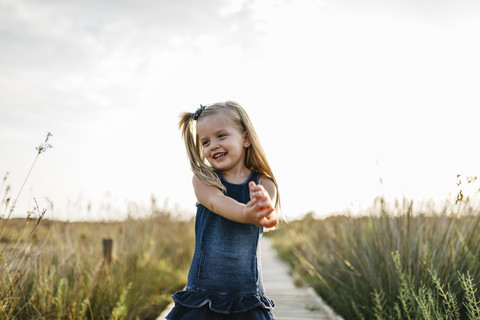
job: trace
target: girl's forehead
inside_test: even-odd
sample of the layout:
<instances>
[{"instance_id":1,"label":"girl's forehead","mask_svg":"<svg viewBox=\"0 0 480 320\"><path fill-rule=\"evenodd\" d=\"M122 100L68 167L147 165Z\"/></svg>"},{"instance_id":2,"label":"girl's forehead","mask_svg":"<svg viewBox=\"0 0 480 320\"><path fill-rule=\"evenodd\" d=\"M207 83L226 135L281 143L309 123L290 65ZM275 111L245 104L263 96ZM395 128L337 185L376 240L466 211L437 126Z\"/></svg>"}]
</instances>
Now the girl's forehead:
<instances>
[{"instance_id":1,"label":"girl's forehead","mask_svg":"<svg viewBox=\"0 0 480 320\"><path fill-rule=\"evenodd\" d=\"M201 117L197 122L197 132L206 131L213 131L218 130L222 128L227 129L235 126L233 122L226 114L222 113L217 113L203 117Z\"/></svg>"}]
</instances>

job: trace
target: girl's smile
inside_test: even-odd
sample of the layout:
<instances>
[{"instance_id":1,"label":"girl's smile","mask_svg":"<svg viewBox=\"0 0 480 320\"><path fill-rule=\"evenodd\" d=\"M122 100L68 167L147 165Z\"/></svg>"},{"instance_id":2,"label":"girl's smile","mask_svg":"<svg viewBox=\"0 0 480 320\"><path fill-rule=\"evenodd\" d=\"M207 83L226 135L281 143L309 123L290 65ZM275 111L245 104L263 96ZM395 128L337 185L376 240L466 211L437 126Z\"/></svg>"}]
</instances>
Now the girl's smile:
<instances>
[{"instance_id":1,"label":"girl's smile","mask_svg":"<svg viewBox=\"0 0 480 320\"><path fill-rule=\"evenodd\" d=\"M203 154L205 158L210 164L213 167L224 174L235 176L244 176L246 167L244 163L245 159L245 146L250 144L246 133L242 132L235 126L231 120L222 113L218 113L210 116L199 119L197 123L197 132L201 146L203 147Z\"/></svg>"},{"instance_id":2,"label":"girl's smile","mask_svg":"<svg viewBox=\"0 0 480 320\"><path fill-rule=\"evenodd\" d=\"M221 152L223 153L215 153L213 156L214 159L217 160L221 157L223 157L227 155L227 153L225 152Z\"/></svg>"}]
</instances>

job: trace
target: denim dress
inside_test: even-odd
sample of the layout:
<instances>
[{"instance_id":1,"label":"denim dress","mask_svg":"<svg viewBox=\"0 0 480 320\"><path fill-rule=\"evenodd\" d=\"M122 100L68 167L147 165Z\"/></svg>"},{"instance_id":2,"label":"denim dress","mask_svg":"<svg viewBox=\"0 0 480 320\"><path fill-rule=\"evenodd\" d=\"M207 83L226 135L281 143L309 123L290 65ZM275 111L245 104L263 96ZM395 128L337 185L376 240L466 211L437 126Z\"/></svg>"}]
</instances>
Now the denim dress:
<instances>
[{"instance_id":1,"label":"denim dress","mask_svg":"<svg viewBox=\"0 0 480 320\"><path fill-rule=\"evenodd\" d=\"M175 307L166 318L170 320L191 319L265 319L270 320L275 319L271 312L275 304L265 295L262 278L259 241L262 236L263 228L250 224L243 224L229 220L212 212L198 202L195 226L195 249L185 291L177 291L172 297L175 302ZM226 195L242 203L246 204L250 199L248 183L253 180L258 185L260 174L252 171L250 177L244 182L240 184L233 184L221 177L221 181L226 188Z\"/></svg>"}]
</instances>

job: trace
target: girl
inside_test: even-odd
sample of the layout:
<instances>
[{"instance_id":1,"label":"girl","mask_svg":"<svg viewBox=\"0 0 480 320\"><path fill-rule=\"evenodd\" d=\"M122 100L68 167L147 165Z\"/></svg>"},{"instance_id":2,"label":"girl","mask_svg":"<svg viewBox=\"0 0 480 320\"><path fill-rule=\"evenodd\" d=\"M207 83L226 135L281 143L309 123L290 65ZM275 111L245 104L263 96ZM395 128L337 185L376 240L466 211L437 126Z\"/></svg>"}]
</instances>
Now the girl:
<instances>
[{"instance_id":1,"label":"girl","mask_svg":"<svg viewBox=\"0 0 480 320\"><path fill-rule=\"evenodd\" d=\"M264 228L271 228L277 225L277 211L280 205L277 184L255 131L247 114L239 104L230 101L223 103L217 103L207 107L201 106L195 113L183 113L179 124L185 144L193 173L193 187L198 201L195 228L196 241L194 254L188 277L186 289L172 295L175 306L166 318L170 320L246 320L275 320L272 311L274 304L264 293L260 261L259 242ZM193 131L196 120L196 133Z\"/></svg>"}]
</instances>

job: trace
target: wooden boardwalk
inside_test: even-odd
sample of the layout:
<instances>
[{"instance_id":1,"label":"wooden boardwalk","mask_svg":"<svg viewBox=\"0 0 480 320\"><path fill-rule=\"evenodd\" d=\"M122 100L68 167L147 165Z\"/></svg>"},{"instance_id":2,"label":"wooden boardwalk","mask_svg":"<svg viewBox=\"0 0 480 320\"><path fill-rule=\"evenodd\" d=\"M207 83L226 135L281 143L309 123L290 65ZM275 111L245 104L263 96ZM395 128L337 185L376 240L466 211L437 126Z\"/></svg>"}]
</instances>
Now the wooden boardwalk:
<instances>
[{"instance_id":1,"label":"wooden boardwalk","mask_svg":"<svg viewBox=\"0 0 480 320\"><path fill-rule=\"evenodd\" d=\"M295 287L293 278L289 273L289 267L277 257L276 253L272 247L270 239L267 237L262 238L262 265L265 290L268 297L274 301L276 306L273 313L278 320L341 320L342 318L333 312L310 287Z\"/></svg>"},{"instance_id":2,"label":"wooden boardwalk","mask_svg":"<svg viewBox=\"0 0 480 320\"><path fill-rule=\"evenodd\" d=\"M275 302L276 306L274 310L274 314L277 320L342 320L342 318L334 313L316 294L310 287L303 287L299 288L294 285L294 281L292 277L289 273L289 269L287 265L279 259L271 245L271 241L268 237L264 237L261 242L262 265L265 289L267 296ZM172 302L156 320L164 320L166 316L170 311L174 304Z\"/></svg>"}]
</instances>

